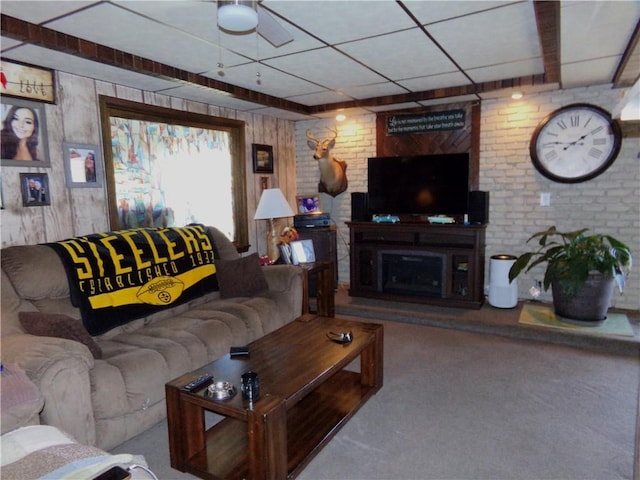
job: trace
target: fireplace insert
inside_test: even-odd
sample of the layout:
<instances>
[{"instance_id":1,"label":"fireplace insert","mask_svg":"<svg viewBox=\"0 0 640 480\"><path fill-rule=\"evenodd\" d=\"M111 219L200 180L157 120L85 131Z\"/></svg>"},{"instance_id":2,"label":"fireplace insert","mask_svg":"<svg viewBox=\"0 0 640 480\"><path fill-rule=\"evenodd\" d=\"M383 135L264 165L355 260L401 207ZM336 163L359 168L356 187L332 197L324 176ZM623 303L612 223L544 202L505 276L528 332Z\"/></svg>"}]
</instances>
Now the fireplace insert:
<instances>
[{"instance_id":1,"label":"fireplace insert","mask_svg":"<svg viewBox=\"0 0 640 480\"><path fill-rule=\"evenodd\" d=\"M378 273L378 291L385 293L405 294L441 298L445 298L445 273L446 255L438 253L408 250L383 250L378 252L378 263L380 267Z\"/></svg>"}]
</instances>

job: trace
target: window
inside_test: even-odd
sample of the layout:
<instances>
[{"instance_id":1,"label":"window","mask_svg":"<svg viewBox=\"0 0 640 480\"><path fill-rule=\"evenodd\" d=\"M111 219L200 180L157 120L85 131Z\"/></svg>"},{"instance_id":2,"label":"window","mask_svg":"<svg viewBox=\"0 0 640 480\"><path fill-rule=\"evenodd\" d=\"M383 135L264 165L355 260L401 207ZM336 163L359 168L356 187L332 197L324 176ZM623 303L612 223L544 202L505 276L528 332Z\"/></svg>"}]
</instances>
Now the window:
<instances>
[{"instance_id":1,"label":"window","mask_svg":"<svg viewBox=\"0 0 640 480\"><path fill-rule=\"evenodd\" d=\"M180 226L195 222L216 226L232 240L240 251L248 249L248 232L246 208L244 122L148 105L106 97L100 99L110 221L112 230L141 227Z\"/></svg>"}]
</instances>

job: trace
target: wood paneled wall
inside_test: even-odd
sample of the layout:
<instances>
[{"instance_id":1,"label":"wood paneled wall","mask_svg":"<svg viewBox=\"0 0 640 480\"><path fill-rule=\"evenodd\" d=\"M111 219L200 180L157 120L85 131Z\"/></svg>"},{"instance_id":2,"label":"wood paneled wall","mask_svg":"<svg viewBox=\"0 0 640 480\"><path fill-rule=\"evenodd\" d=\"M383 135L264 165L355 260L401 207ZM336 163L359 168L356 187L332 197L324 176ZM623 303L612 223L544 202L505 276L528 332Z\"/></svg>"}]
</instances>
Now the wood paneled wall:
<instances>
[{"instance_id":1,"label":"wood paneled wall","mask_svg":"<svg viewBox=\"0 0 640 480\"><path fill-rule=\"evenodd\" d=\"M191 112L240 120L246 122L245 139L245 155L247 198L247 213L249 232L250 251L265 252L266 222L254 222L253 218L261 193L260 177L268 177L269 187L280 187L291 204L295 205L296 186L295 151L295 127L293 122L272 117L236 111L199 102L194 102L56 71L57 105L45 104L51 163L51 168L19 167L3 167L1 174L4 210L0 210L2 246L48 242L109 229L106 188L67 188L62 154L64 142L102 145L98 96L102 95ZM23 207L19 179L20 172L48 172L51 197L51 206ZM272 145L274 149L274 174L253 174L251 143Z\"/></svg>"},{"instance_id":2,"label":"wood paneled wall","mask_svg":"<svg viewBox=\"0 0 640 480\"><path fill-rule=\"evenodd\" d=\"M479 185L480 117L480 102L465 102L463 103L453 103L435 107L378 113L376 119L377 156L395 156L428 155L447 153L462 153L469 152L471 161L469 183L470 190L477 190ZM437 131L433 132L392 135L387 135L387 121L389 117L411 114L431 113L448 111L458 109L465 110L465 125L463 129Z\"/></svg>"}]
</instances>

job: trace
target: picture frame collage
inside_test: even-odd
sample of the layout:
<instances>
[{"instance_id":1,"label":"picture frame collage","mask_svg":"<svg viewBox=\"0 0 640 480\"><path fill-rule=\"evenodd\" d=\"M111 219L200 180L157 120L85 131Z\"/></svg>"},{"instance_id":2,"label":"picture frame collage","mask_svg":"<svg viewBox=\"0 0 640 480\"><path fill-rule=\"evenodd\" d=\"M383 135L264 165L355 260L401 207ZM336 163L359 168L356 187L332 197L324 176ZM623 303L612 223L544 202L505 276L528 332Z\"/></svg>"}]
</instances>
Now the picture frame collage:
<instances>
[{"instance_id":1,"label":"picture frame collage","mask_svg":"<svg viewBox=\"0 0 640 480\"><path fill-rule=\"evenodd\" d=\"M18 167L29 168L29 172L18 172L19 183L23 206L27 207L51 205L50 174L39 170L52 168L50 145L47 130L46 104L56 104L55 76L53 70L11 60L0 60L3 76L3 91L0 100L1 137L0 166L5 167ZM63 143L63 156L66 186L70 188L101 188L103 184L103 162L99 145ZM5 208L2 186L0 182L0 210ZM6 172L0 180L8 181ZM34 172L32 167L36 167L38 171Z\"/></svg>"}]
</instances>

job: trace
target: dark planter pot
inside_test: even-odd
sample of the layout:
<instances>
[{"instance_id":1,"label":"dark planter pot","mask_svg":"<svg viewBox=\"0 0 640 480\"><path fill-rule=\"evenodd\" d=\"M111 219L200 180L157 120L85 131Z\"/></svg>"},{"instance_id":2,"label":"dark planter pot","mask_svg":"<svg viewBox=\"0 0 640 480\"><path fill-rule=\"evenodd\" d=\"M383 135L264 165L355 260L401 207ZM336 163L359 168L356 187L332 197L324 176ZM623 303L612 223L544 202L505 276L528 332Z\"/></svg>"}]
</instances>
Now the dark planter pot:
<instances>
[{"instance_id":1,"label":"dark planter pot","mask_svg":"<svg viewBox=\"0 0 640 480\"><path fill-rule=\"evenodd\" d=\"M614 277L607 276L597 273L595 274L590 274L584 285L578 290L574 296L569 296L564 293L561 282L553 282L551 286L555 313L560 316L585 322L592 322L596 323L604 321L606 319L615 283Z\"/></svg>"}]
</instances>

